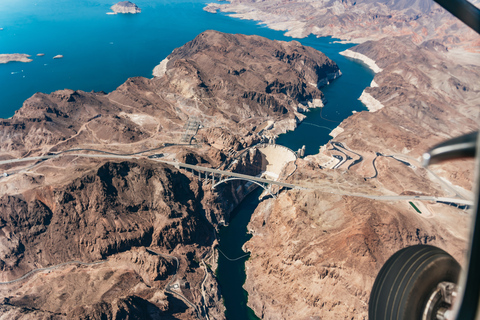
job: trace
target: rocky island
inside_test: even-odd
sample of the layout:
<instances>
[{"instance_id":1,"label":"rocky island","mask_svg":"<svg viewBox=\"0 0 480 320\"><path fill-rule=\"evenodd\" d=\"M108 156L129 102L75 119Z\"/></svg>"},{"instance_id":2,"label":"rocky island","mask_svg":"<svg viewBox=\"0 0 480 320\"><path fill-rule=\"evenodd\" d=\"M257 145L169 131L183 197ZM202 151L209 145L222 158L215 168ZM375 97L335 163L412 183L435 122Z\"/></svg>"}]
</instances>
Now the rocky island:
<instances>
[{"instance_id":1,"label":"rocky island","mask_svg":"<svg viewBox=\"0 0 480 320\"><path fill-rule=\"evenodd\" d=\"M0 54L0 64L4 64L6 63L15 61L20 62L29 62L34 61L28 57L30 57L30 55L26 54Z\"/></svg>"},{"instance_id":2,"label":"rocky island","mask_svg":"<svg viewBox=\"0 0 480 320\"><path fill-rule=\"evenodd\" d=\"M133 14L140 13L141 9L135 4L129 1L121 1L112 6L111 9L115 15L119 13L124 14L129 13Z\"/></svg>"}]
</instances>

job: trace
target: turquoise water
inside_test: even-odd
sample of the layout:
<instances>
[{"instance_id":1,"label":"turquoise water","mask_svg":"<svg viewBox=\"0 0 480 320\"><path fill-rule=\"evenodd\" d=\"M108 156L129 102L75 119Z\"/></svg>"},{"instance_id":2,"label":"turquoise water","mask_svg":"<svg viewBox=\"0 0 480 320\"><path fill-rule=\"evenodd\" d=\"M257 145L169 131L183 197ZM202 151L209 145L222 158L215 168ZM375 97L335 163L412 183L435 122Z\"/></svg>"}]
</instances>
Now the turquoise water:
<instances>
[{"instance_id":1,"label":"turquoise water","mask_svg":"<svg viewBox=\"0 0 480 320\"><path fill-rule=\"evenodd\" d=\"M277 40L292 40L280 32L271 30L254 22L234 19L222 14L211 14L202 10L205 0L154 1L142 0L134 1L143 11L136 15L106 15L114 1L97 0L93 1L49 0L0 0L0 53L29 53L33 61L29 63L12 62L7 64L0 64L0 117L6 118L12 116L25 100L38 91L48 93L64 88L111 92L129 77L138 76L151 77L152 69L174 49L193 39L198 34L209 29L232 33L256 34ZM316 154L320 146L328 142L330 131L355 110L360 111L366 108L357 100L364 88L368 86L373 78L373 73L363 65L352 61L338 54L352 45L333 44L334 39L311 37L298 40L323 52L339 65L343 76L322 89L328 101L326 107L309 112L308 117L295 131L280 136L277 142L295 150L306 144L306 154ZM247 295L242 288L245 278L244 268L245 258L232 263L221 256L219 261L218 278L224 297L228 319L256 319L250 309L246 307ZM222 230L220 244L222 250L231 257L242 256L241 246L248 238L245 233L247 224L258 202L254 195L245 200L234 214L229 227ZM51 59L58 54L64 55L63 59ZM37 57L36 53L45 53L44 57Z\"/></svg>"},{"instance_id":2,"label":"turquoise water","mask_svg":"<svg viewBox=\"0 0 480 320\"><path fill-rule=\"evenodd\" d=\"M9 117L22 106L23 101L38 91L47 93L66 88L88 91L112 91L129 77L136 76L151 77L152 69L175 48L182 45L203 31L211 29L232 33L257 34L273 39L282 40L292 40L281 33L249 21L234 19L222 14L211 14L202 10L205 1L152 1L140 0L135 2L142 10L142 14L132 15L106 15L114 1L99 0L93 1L48 0L0 0L0 49L0 53L23 53L30 54L33 61L29 63L13 62L0 65L0 117ZM361 92L361 88L365 81L347 81L348 76L352 79L369 72L362 66L338 55L339 51L346 49L352 45L329 44L333 39L309 37L300 42L320 50L336 61L345 75L339 81L351 87L353 100L348 102L348 106L355 104L354 109L361 110L362 106L356 100ZM290 146L302 145L285 137L285 142ZM307 152L314 154L316 149L307 144ZM63 59L51 59L58 54L64 55ZM37 57L36 53L45 53L44 57ZM332 114L335 119L345 116ZM340 100L339 105L344 105Z\"/></svg>"},{"instance_id":3,"label":"turquoise water","mask_svg":"<svg viewBox=\"0 0 480 320\"><path fill-rule=\"evenodd\" d=\"M317 154L320 146L325 145L332 137L328 135L333 129L339 125L341 121L351 115L353 111L362 111L367 110L365 107L358 99L365 87L369 86L373 79L374 73L364 65L347 58L338 53L347 49L352 45L331 44L332 40L328 38L319 39L315 37L311 36L307 38L299 40L302 44L310 46L324 53L330 58L337 63L343 75L329 84L321 89L327 100L325 107L323 108L312 109L308 114L308 118L301 123L294 132L288 133L280 136L275 142L287 146L293 150L297 150L304 145L306 146L306 155Z\"/></svg>"},{"instance_id":4,"label":"turquoise water","mask_svg":"<svg viewBox=\"0 0 480 320\"><path fill-rule=\"evenodd\" d=\"M106 15L114 1L97 0L93 1L49 0L0 0L0 47L0 53L24 53L32 55L33 61L29 63L13 62L0 65L0 117L9 117L22 106L23 101L38 91L49 93L56 90L67 88L89 91L112 91L129 77L138 76L151 77L152 69L174 49L193 39L198 34L208 29L215 29L223 32L253 34L262 30L271 36L275 35L266 28L257 27L255 23L232 19L222 15L213 15L202 10L206 1L134 1L142 10L142 14L132 15ZM63 59L51 59L58 54L64 55ZM45 53L44 57L37 57L36 53Z\"/></svg>"}]
</instances>

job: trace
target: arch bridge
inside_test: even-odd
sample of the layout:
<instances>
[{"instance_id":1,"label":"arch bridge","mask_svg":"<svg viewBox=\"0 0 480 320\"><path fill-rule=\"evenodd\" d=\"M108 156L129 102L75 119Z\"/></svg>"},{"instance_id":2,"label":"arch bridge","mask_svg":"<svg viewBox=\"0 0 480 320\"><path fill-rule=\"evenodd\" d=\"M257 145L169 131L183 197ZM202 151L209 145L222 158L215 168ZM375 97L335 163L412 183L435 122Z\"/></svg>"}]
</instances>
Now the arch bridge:
<instances>
[{"instance_id":1,"label":"arch bridge","mask_svg":"<svg viewBox=\"0 0 480 320\"><path fill-rule=\"evenodd\" d=\"M270 191L269 185L278 185L278 186L290 189L305 189L301 187L296 185L263 178L249 175L215 169L199 166L176 162L155 159L156 161L171 165L179 169L184 169L191 172L199 177L199 179L206 181L211 181L212 185L212 189L223 183L234 180L242 180L250 182L259 186L268 191L271 195L275 197Z\"/></svg>"}]
</instances>

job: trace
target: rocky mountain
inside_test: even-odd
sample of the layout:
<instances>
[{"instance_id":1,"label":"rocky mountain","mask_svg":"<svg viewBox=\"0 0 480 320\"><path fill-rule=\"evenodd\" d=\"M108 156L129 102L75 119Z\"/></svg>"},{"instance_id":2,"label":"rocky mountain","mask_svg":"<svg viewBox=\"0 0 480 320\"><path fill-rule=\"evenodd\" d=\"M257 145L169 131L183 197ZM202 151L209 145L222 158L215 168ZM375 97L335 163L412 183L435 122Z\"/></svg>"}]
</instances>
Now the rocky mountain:
<instances>
[{"instance_id":1,"label":"rocky mountain","mask_svg":"<svg viewBox=\"0 0 480 320\"><path fill-rule=\"evenodd\" d=\"M225 4L212 3L208 5L207 11L221 10L223 12L234 13L228 15L239 18L260 21L275 30L284 30L288 36L303 38L311 34L319 36L330 36L358 43L368 40L376 40L386 37L407 36L417 44L430 40L437 40L451 48L458 47L468 51L478 52L479 41L476 33L464 25L432 0L423 1L415 0L384 0L380 1L368 0L331 0L319 1L313 0L288 2L277 0L266 1L232 0Z\"/></svg>"},{"instance_id":2,"label":"rocky mountain","mask_svg":"<svg viewBox=\"0 0 480 320\"><path fill-rule=\"evenodd\" d=\"M1 149L13 156L46 152L56 152L81 146L98 145L108 149L111 142L125 145L126 151L139 144L158 146L158 140L177 144L185 133L184 125L190 120L200 124L197 140L208 139L208 128L222 127L227 128L238 137L244 147L253 142L252 132L268 121L275 121L274 126L269 130L276 134L296 127L296 123L305 117L301 112L316 105L322 105L323 95L316 85L325 83L341 74L335 63L319 52L295 42L273 42L257 36L230 35L208 30L167 57L166 71L153 79L131 78L111 93L64 90L47 95L39 92L27 100L11 119L3 119L0 129L3 138L0 142Z\"/></svg>"},{"instance_id":3,"label":"rocky mountain","mask_svg":"<svg viewBox=\"0 0 480 320\"><path fill-rule=\"evenodd\" d=\"M363 54L376 61L377 65L382 68L382 72L376 74L370 87L366 88L360 99L369 107L375 105L380 108L376 112L353 115L340 125L345 131L335 138L347 144L350 148L374 153L378 151L378 146L382 146L382 151L391 154L403 154L417 159L428 148L449 138L477 130L480 119L478 108L480 89L478 82L480 67L475 65L457 63L458 59L452 60L450 54L443 45L433 42L428 42L421 46L416 45L408 39L398 38L385 38L378 41L369 41L354 47L352 51ZM469 190L473 189L473 172L471 166L462 166L454 162L432 167L437 173L453 183ZM362 134L369 139L360 139L358 135L358 127L362 127Z\"/></svg>"},{"instance_id":4,"label":"rocky mountain","mask_svg":"<svg viewBox=\"0 0 480 320\"><path fill-rule=\"evenodd\" d=\"M48 94L38 93L27 100L11 119L2 119L0 125L0 159L4 160L0 182L0 284L1 318L90 319L116 319L128 317L143 319L190 319L196 317L225 318L220 292L212 270L216 264L212 248L216 242L215 230L221 221L228 221L229 213L241 199L237 183L213 189L192 174L146 157L150 155L170 160L216 168L227 168L256 175L262 158L254 150L232 164L234 153L264 139L265 135L274 134L294 127L304 116L301 112L322 102L323 95L317 87L340 74L338 67L323 54L294 42L275 42L256 36L230 35L208 30L171 54L162 73L152 79L131 78L111 93L74 91L67 89ZM22 162L8 162L9 159L50 155L54 158ZM134 157L118 159L119 154Z\"/></svg>"},{"instance_id":5,"label":"rocky mountain","mask_svg":"<svg viewBox=\"0 0 480 320\"><path fill-rule=\"evenodd\" d=\"M323 191L292 191L284 194L275 201L269 199L258 207L248 227L253 236L244 246L253 254L246 264L247 278L244 286L249 294L249 304L261 319L367 319L369 294L376 275L388 257L401 248L416 244L432 244L445 249L462 262L465 248L465 237L453 235L467 228L469 218L465 215L453 214L436 206L434 219L426 219L417 213L405 202L386 202L347 196L332 195ZM346 182L355 182L347 178Z\"/></svg>"}]
</instances>

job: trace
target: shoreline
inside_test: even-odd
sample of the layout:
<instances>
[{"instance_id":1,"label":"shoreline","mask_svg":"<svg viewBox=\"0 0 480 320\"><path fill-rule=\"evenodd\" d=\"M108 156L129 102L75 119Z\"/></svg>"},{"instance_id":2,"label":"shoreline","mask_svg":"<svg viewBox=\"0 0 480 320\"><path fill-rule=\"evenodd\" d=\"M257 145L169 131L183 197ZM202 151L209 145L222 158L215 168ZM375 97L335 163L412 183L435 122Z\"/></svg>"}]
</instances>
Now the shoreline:
<instances>
[{"instance_id":1,"label":"shoreline","mask_svg":"<svg viewBox=\"0 0 480 320\"><path fill-rule=\"evenodd\" d=\"M205 4L203 10L212 14L223 13L229 17L244 20L256 21L258 25L263 25L272 30L284 32L285 36L293 38L300 39L313 35L318 38L321 37L331 37L339 40L334 40L333 43L350 44L358 44L375 39L375 37L354 35L346 36L341 32L333 32L325 28L321 28L315 25L309 25L308 21L299 20L291 16L286 17L278 14L269 14L256 8L253 8L243 4L233 4L232 2L224 3L218 3L210 2Z\"/></svg>"},{"instance_id":2,"label":"shoreline","mask_svg":"<svg viewBox=\"0 0 480 320\"><path fill-rule=\"evenodd\" d=\"M383 71L383 69L378 66L374 60L360 53L348 49L346 50L338 53L346 57L352 58L353 59L362 61L365 64L375 73L379 73Z\"/></svg>"},{"instance_id":3,"label":"shoreline","mask_svg":"<svg viewBox=\"0 0 480 320\"><path fill-rule=\"evenodd\" d=\"M384 108L385 106L371 95L364 90L359 98L360 101L365 105L369 112L375 112Z\"/></svg>"},{"instance_id":4,"label":"shoreline","mask_svg":"<svg viewBox=\"0 0 480 320\"><path fill-rule=\"evenodd\" d=\"M159 78L165 75L167 67L169 60L167 57L160 62L160 64L156 65L152 71L152 75Z\"/></svg>"}]
</instances>

